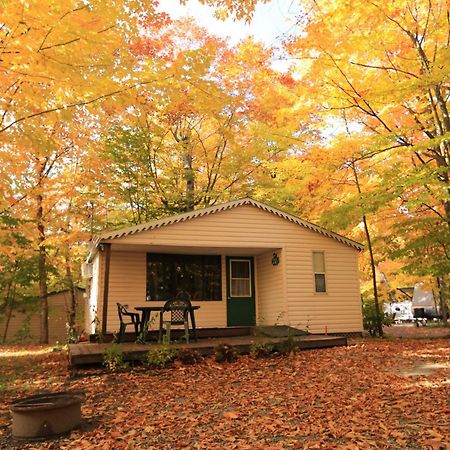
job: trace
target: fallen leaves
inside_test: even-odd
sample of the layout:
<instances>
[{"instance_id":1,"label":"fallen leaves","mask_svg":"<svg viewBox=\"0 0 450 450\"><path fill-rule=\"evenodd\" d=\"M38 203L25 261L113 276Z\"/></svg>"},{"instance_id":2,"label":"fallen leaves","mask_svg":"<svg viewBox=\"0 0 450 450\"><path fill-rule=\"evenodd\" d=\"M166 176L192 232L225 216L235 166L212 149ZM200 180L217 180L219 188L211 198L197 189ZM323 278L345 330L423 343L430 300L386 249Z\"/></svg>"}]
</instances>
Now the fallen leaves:
<instances>
[{"instance_id":1,"label":"fallen leaves","mask_svg":"<svg viewBox=\"0 0 450 450\"><path fill-rule=\"evenodd\" d=\"M240 413L236 412L231 412L233 411L228 412L228 411L223 414L224 419L225 418L230 419L238 419L240 417Z\"/></svg>"},{"instance_id":2,"label":"fallen leaves","mask_svg":"<svg viewBox=\"0 0 450 450\"><path fill-rule=\"evenodd\" d=\"M10 422L7 405L13 396L29 394L37 385L36 380L52 391L62 387L85 390L87 398L82 410L86 421L82 428L54 441L22 445L16 448L106 449L163 448L222 449L311 449L338 448L342 449L409 448L446 449L449 419L448 402L450 390L448 364L450 357L449 340L419 341L373 341L348 347L300 352L290 356L256 360L249 357L240 357L237 362L218 366L211 358L193 366L178 366L150 371L142 366L125 373L108 374L95 369L82 372L80 378L69 380L67 376L65 354L37 354L30 359L27 371L18 373L17 383L7 384L5 391L5 400L0 411L7 424L0 428L0 447L15 448L9 434ZM407 377L401 375L398 368L414 366L422 361L439 364L441 368L426 375ZM24 365L24 359L0 358L0 364L11 372L16 365Z\"/></svg>"}]
</instances>

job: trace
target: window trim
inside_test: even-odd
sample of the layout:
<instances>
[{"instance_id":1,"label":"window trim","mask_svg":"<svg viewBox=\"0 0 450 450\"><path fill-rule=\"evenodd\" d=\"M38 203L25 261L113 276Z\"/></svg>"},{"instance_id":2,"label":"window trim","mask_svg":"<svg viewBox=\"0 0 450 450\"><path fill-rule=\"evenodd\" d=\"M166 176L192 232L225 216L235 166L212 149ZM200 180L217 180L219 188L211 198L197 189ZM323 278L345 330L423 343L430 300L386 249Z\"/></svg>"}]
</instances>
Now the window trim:
<instances>
[{"instance_id":1,"label":"window trim","mask_svg":"<svg viewBox=\"0 0 450 450\"><path fill-rule=\"evenodd\" d=\"M321 295L325 295L329 293L327 278L326 252L323 250L312 250L311 256L312 260L313 285L314 294ZM321 253L323 256L323 262L324 270L323 272L317 271L318 272L315 271L314 262L314 254L317 253ZM317 291L316 275L322 275L324 276L324 280L325 290L323 291Z\"/></svg>"}]
</instances>

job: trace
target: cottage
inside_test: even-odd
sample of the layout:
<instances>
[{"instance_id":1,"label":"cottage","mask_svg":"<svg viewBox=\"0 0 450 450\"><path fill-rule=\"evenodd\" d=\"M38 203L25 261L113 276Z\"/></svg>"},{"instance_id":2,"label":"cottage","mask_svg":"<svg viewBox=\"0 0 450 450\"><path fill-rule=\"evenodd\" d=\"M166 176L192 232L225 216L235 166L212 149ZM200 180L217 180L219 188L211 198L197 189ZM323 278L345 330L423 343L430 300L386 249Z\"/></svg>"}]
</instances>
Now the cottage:
<instances>
[{"instance_id":1,"label":"cottage","mask_svg":"<svg viewBox=\"0 0 450 450\"><path fill-rule=\"evenodd\" d=\"M116 302L127 304L129 308L152 305L161 306L165 300L182 291L189 293L193 305L200 306L195 315L198 327L227 327L261 325L289 325L315 333L362 333L362 319L358 271L358 255L362 248L361 244L250 198L239 200L189 212L139 225L102 234L94 241L85 270L91 277L87 301L86 329L93 332L96 323L103 333L115 332L120 328Z\"/></svg>"}]
</instances>

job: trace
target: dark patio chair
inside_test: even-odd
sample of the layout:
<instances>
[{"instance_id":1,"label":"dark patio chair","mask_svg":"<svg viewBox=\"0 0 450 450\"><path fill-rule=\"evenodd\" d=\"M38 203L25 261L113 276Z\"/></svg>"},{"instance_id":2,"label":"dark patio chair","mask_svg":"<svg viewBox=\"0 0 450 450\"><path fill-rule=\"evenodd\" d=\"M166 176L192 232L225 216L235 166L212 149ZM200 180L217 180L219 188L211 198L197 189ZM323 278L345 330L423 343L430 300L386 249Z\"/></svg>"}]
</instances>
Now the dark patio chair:
<instances>
[{"instance_id":1,"label":"dark patio chair","mask_svg":"<svg viewBox=\"0 0 450 450\"><path fill-rule=\"evenodd\" d=\"M170 343L171 325L184 325L185 337L186 342L189 343L189 326L188 321L191 308L191 303L187 295L180 295L167 301L163 307L160 313L159 343L162 342L164 326L166 326L167 343ZM168 314L168 318L164 318L164 314Z\"/></svg>"},{"instance_id":2,"label":"dark patio chair","mask_svg":"<svg viewBox=\"0 0 450 450\"><path fill-rule=\"evenodd\" d=\"M120 326L118 340L119 344L123 340L125 333L126 327L133 324L135 333L135 338L137 338L139 333L140 321L140 315L137 313L129 312L127 309L127 305L123 305L117 302L118 313L120 322Z\"/></svg>"}]
</instances>

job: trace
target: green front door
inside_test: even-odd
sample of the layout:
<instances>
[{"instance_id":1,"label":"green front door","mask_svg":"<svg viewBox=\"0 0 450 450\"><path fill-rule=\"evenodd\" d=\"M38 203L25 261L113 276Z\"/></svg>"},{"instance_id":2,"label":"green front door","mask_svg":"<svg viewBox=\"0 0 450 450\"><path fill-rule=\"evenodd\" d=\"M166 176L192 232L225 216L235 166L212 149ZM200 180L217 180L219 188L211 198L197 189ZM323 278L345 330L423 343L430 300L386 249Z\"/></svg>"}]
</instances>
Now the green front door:
<instances>
[{"instance_id":1,"label":"green front door","mask_svg":"<svg viewBox=\"0 0 450 450\"><path fill-rule=\"evenodd\" d=\"M256 324L255 301L254 268L254 262L252 257L226 257L227 293L227 326L252 326Z\"/></svg>"}]
</instances>

